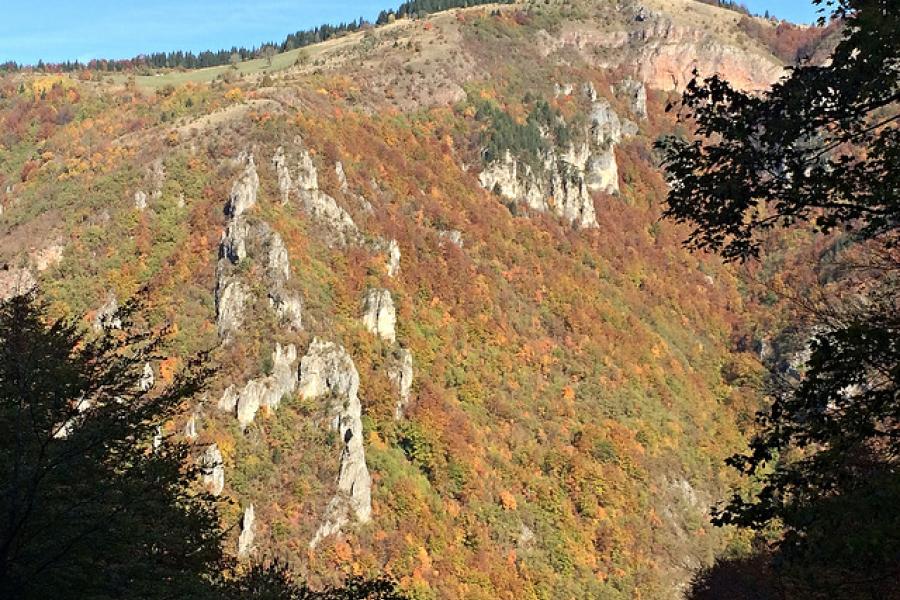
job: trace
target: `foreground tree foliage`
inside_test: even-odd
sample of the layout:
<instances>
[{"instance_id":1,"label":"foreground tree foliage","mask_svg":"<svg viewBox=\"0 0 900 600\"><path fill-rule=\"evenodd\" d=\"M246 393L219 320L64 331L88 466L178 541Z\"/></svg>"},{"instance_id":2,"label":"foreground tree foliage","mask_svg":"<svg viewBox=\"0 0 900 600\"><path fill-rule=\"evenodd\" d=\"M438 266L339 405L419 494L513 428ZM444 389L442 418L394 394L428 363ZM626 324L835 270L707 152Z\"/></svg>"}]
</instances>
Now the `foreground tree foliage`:
<instances>
[{"instance_id":1,"label":"foreground tree foliage","mask_svg":"<svg viewBox=\"0 0 900 600\"><path fill-rule=\"evenodd\" d=\"M317 592L294 582L288 570L277 563L251 567L247 574L236 578L234 561L222 552L223 531L214 498L197 487L200 466L190 460L191 446L172 439L162 440L158 429L182 408L182 403L202 389L209 373L200 358L188 365L171 382L151 386L144 374L145 364L155 359L164 331L150 332L136 317L138 304L130 303L114 316L117 326L97 336L84 332L76 320L50 318L45 303L32 292L0 303L0 553L0 598L258 598L389 599L401 597L391 581L352 579L343 587Z\"/></svg>"},{"instance_id":2,"label":"foreground tree foliage","mask_svg":"<svg viewBox=\"0 0 900 600\"><path fill-rule=\"evenodd\" d=\"M835 17L844 20L844 35L827 66L802 65L764 95L745 95L718 77L692 82L681 99L682 117L695 125L696 139L666 138L660 142L671 187L666 216L694 227L687 244L694 248L716 251L729 261L756 258L769 231L799 224L835 237L846 254L853 255L852 275L830 289L841 291L824 300L800 302L811 324L806 365L795 378L773 373L772 403L758 418L759 427L747 455L734 456L728 463L754 479L750 495L739 490L716 516L716 522L780 534L772 545L774 572L768 576L758 570L754 591L727 597L896 597L900 588L900 366L900 256L898 252L900 209L900 17L895 2L887 0L842 0L833 7ZM717 597L711 586L731 581L760 563L747 560L721 565L698 580L696 597ZM735 578L721 575L731 567Z\"/></svg>"}]
</instances>

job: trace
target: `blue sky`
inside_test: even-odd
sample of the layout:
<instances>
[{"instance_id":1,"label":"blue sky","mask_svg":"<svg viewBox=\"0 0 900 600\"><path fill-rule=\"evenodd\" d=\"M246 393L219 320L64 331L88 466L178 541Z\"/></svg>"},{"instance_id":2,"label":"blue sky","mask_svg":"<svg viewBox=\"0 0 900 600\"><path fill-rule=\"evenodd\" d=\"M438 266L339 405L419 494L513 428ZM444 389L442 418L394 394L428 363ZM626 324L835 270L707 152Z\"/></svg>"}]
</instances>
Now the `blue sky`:
<instances>
[{"instance_id":1,"label":"blue sky","mask_svg":"<svg viewBox=\"0 0 900 600\"><path fill-rule=\"evenodd\" d=\"M266 41L280 41L289 33L323 23L336 23L363 17L372 21L380 10L399 4L399 0L79 0L41 0L37 2L6 0L0 25L0 62L11 60L29 65L40 59L50 62L76 59L84 61L94 58L127 58L143 53L164 50L203 50L257 45ZM744 0L751 9L760 13L768 9L777 16L799 22L811 22L816 14L809 0Z\"/></svg>"}]
</instances>

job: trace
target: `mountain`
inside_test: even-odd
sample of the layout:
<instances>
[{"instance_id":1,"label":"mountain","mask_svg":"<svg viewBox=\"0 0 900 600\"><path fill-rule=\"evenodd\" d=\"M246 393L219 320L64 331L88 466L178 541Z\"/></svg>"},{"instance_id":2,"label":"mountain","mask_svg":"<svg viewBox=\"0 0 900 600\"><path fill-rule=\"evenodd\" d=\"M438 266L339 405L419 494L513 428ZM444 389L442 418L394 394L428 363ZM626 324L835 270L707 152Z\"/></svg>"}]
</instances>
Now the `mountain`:
<instances>
[{"instance_id":1,"label":"mountain","mask_svg":"<svg viewBox=\"0 0 900 600\"><path fill-rule=\"evenodd\" d=\"M755 310L737 268L681 248L686 231L658 218L666 190L652 142L680 127L665 107L697 71L720 74L742 89L761 90L777 80L791 60L823 52L829 31L778 23L694 0L596 1L487 5L398 20L283 54L210 69L148 73L11 73L0 79L0 290L5 296L39 283L58 313L85 313L85 327L111 328L115 308L146 286L151 323L173 325L161 361L147 366L148 382L169 379L191 354L211 348L215 380L159 436L191 439L207 474L198 484L219 495L233 553L244 559L278 556L313 583L333 582L348 574L388 573L416 598L679 598L694 570L748 544L741 535L709 525L709 510L733 481L722 460L742 446L758 399L752 383L761 370L755 344L744 344Z\"/></svg>"}]
</instances>

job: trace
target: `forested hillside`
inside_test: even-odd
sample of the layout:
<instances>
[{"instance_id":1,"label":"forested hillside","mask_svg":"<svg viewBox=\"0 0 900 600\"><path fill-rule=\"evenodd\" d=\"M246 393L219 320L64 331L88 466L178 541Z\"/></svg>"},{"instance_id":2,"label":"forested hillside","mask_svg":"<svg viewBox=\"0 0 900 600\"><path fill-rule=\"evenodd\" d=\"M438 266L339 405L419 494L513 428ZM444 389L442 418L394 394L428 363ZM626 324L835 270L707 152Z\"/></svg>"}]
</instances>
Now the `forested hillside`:
<instances>
[{"instance_id":1,"label":"forested hillside","mask_svg":"<svg viewBox=\"0 0 900 600\"><path fill-rule=\"evenodd\" d=\"M665 108L696 70L722 73L742 90L764 89L782 75L785 62L820 38L818 29L787 37L775 23L695 0L595 1L454 7L460 3L408 2L376 26L306 48L301 59L260 61L252 67L138 77L86 69L75 74L9 73L0 78L0 290L6 296L37 283L55 316L83 314L86 332L115 330L115 309L145 289L147 326L168 327L157 358L146 363L150 386L167 384L195 353L207 350L214 375L157 433L159 444L186 442L202 474L195 483L219 502L226 552L242 563L276 557L316 587L352 576L390 575L412 598L676 598L698 568L749 549L748 535L710 525L710 509L737 480L723 460L744 447L759 402L764 339L779 323L778 303L747 280L761 274L682 247L688 228L660 219L667 190L654 142L666 133L688 133ZM415 12L454 9L414 19Z\"/></svg>"}]
</instances>

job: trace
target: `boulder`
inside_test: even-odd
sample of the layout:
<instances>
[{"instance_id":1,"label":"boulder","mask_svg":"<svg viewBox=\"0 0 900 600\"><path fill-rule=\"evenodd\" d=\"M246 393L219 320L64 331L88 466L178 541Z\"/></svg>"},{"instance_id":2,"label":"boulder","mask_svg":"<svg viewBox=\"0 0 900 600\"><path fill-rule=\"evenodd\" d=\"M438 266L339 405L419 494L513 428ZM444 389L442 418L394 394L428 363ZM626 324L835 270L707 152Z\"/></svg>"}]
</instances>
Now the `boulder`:
<instances>
[{"instance_id":1,"label":"boulder","mask_svg":"<svg viewBox=\"0 0 900 600\"><path fill-rule=\"evenodd\" d=\"M190 441L194 441L198 438L196 417L195 415L191 415L186 422L184 428L184 437Z\"/></svg>"},{"instance_id":2,"label":"boulder","mask_svg":"<svg viewBox=\"0 0 900 600\"><path fill-rule=\"evenodd\" d=\"M225 412L232 413L236 410L237 404L239 399L239 395L234 384L228 386L224 392L217 405L219 409Z\"/></svg>"},{"instance_id":3,"label":"boulder","mask_svg":"<svg viewBox=\"0 0 900 600\"><path fill-rule=\"evenodd\" d=\"M448 242L460 248L462 248L464 244L462 233L458 230L443 230L438 232L438 235L441 240Z\"/></svg>"}]
</instances>

